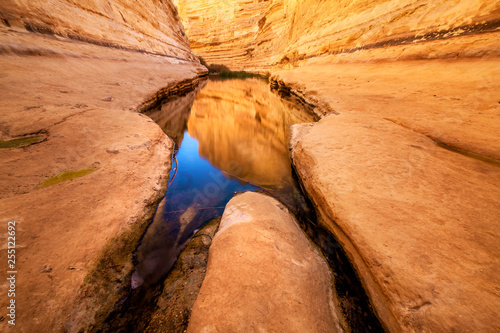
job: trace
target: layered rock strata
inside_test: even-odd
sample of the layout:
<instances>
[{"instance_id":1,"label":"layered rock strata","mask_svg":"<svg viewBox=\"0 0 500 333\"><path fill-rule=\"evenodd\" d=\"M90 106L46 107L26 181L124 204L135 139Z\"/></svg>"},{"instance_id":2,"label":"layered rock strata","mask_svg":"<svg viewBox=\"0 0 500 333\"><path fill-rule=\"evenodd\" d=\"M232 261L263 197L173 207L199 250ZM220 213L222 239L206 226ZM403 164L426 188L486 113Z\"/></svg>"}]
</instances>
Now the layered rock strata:
<instances>
[{"instance_id":1,"label":"layered rock strata","mask_svg":"<svg viewBox=\"0 0 500 333\"><path fill-rule=\"evenodd\" d=\"M275 0L259 1L237 0L226 1L174 0L178 8L194 53L202 57L210 64L222 64L232 69L266 69L277 66L289 66L301 65L307 62L340 62L406 59L422 59L499 56L497 32L500 24L499 2L466 0L462 1L441 0L437 1L404 0L354 1L319 1Z\"/></svg>"},{"instance_id":2,"label":"layered rock strata","mask_svg":"<svg viewBox=\"0 0 500 333\"><path fill-rule=\"evenodd\" d=\"M500 83L496 78L500 76L500 64L497 59L462 59L453 61L413 61L371 64L329 64L305 66L291 70L276 71L273 80L317 106L318 113L325 115L334 113L339 114L364 114L394 122L408 129L455 148L465 154L470 154L494 164L500 160L500 125L498 92L500 91Z\"/></svg>"},{"instance_id":3,"label":"layered rock strata","mask_svg":"<svg viewBox=\"0 0 500 333\"><path fill-rule=\"evenodd\" d=\"M0 20L4 27L10 30L27 31L51 35L62 38L67 38L110 47L164 55L193 61L197 61L189 47L189 42L179 21L176 9L170 0L154 0L137 2L131 0L105 1L101 0L83 1L62 0L36 1L23 0L3 2L0 6ZM0 50L10 47L27 47L22 43L13 41L8 45L3 44Z\"/></svg>"},{"instance_id":4,"label":"layered rock strata","mask_svg":"<svg viewBox=\"0 0 500 333\"><path fill-rule=\"evenodd\" d=\"M40 3L19 1L0 5L4 24L0 30L0 84L2 88L0 107L0 138L2 142L35 134L42 134L43 141L27 146L0 150L1 167L0 186L0 217L3 242L0 259L7 263L7 222L16 221L16 326L9 325L6 308L2 305L0 330L21 332L86 331L98 327L112 305L118 301L123 290L129 287L133 252L158 202L165 190L171 164L172 142L152 120L136 112L146 103L153 103L158 97L157 91L164 95L169 91L196 80L207 71L195 61L171 5L166 1L142 2L138 8L120 1L128 10L120 10L125 18L136 23L114 21L119 13L103 12L104 7L119 9L120 5L58 1ZM8 304L8 284L3 280L1 286L0 304ZM154 28L144 18L159 24L155 39L146 37L154 34ZM142 10L156 8L162 4L157 16Z\"/></svg>"},{"instance_id":5,"label":"layered rock strata","mask_svg":"<svg viewBox=\"0 0 500 333\"><path fill-rule=\"evenodd\" d=\"M288 332L330 332L341 331L332 288L332 276L327 265L310 243L286 208L276 200L263 194L248 192L233 198L226 206L219 229L213 240L210 250L206 276L193 308L187 332L241 332L245 331Z\"/></svg>"},{"instance_id":6,"label":"layered rock strata","mask_svg":"<svg viewBox=\"0 0 500 333\"><path fill-rule=\"evenodd\" d=\"M339 238L357 268L378 315L388 331L443 331L462 330L487 331L499 329L493 310L498 308L498 259L500 232L494 218L500 215L498 173L500 162L498 100L500 70L498 56L499 3L482 1L339 1L335 2L257 1L204 2L176 0L194 51L210 64L222 64L231 69L270 70L273 75L273 85L296 95L317 106L317 113L326 118L317 125L301 126L301 134L294 135L293 161L297 171L326 226Z\"/></svg>"}]
</instances>

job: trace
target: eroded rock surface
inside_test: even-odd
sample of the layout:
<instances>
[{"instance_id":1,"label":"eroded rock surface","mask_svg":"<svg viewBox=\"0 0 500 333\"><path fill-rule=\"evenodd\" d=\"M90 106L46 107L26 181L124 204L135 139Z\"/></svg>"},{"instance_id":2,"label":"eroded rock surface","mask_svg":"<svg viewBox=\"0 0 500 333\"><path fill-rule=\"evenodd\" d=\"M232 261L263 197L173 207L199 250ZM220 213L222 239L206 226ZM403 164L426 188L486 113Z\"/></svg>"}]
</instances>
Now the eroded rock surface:
<instances>
[{"instance_id":1,"label":"eroded rock surface","mask_svg":"<svg viewBox=\"0 0 500 333\"><path fill-rule=\"evenodd\" d=\"M44 135L43 141L24 147L0 150L1 170L0 183L1 261L7 263L7 221L16 221L16 326L9 325L6 307L2 306L0 330L22 332L86 331L97 328L111 306L119 300L121 290L129 285L133 267L131 256L157 204L165 190L171 164L172 142L151 119L136 112L146 103L156 101L159 89L174 90L183 82L196 83L197 77L207 72L190 52L180 24L169 2L114 3L57 1L39 2L18 1L0 4L3 25L0 31L0 82L2 93L0 105L0 140L6 140L36 133ZM43 181L57 175L66 177L64 181L45 187L39 186ZM8 284L3 279L0 289L0 304L7 304ZM129 23L116 22L120 10ZM171 36L160 35L162 29Z\"/></svg>"},{"instance_id":2,"label":"eroded rock surface","mask_svg":"<svg viewBox=\"0 0 500 333\"><path fill-rule=\"evenodd\" d=\"M498 223L500 212L500 168L441 148L431 140L390 121L371 116L347 113L325 117L301 137L293 150L293 162L324 223L336 235L355 265L382 321L390 332L497 331L500 327L497 311L500 305L499 288L500 229Z\"/></svg>"},{"instance_id":3,"label":"eroded rock surface","mask_svg":"<svg viewBox=\"0 0 500 333\"><path fill-rule=\"evenodd\" d=\"M361 0L321 1L273 0L268 1L226 0L174 0L191 42L194 53L201 56L210 64L221 64L233 69L264 69L277 66L294 66L309 62L333 62L407 59L422 59L499 56L497 30L500 22L498 1L477 0L453 1L446 0L430 1L406 0L389 0L367 1Z\"/></svg>"},{"instance_id":4,"label":"eroded rock surface","mask_svg":"<svg viewBox=\"0 0 500 333\"><path fill-rule=\"evenodd\" d=\"M310 65L289 70L276 71L274 79L287 86L291 91L300 95L310 102L318 106L319 113L328 114L366 114L376 118L389 120L410 130L457 148L500 161L500 104L498 98L500 83L496 78L500 76L500 64L497 57L490 59L463 59L452 61L441 60L396 62Z\"/></svg>"},{"instance_id":5,"label":"eroded rock surface","mask_svg":"<svg viewBox=\"0 0 500 333\"><path fill-rule=\"evenodd\" d=\"M242 332L255 331L278 332L331 332L340 331L335 298L332 288L332 276L327 265L310 243L286 208L275 199L259 193L247 192L233 198L227 205L222 218L221 224L209 250L209 259L206 276L199 295L193 308L187 332Z\"/></svg>"},{"instance_id":6,"label":"eroded rock surface","mask_svg":"<svg viewBox=\"0 0 500 333\"><path fill-rule=\"evenodd\" d=\"M118 48L158 54L196 61L189 47L189 42L186 36L175 7L170 0L141 1L123 0L112 1L96 0L73 1L69 0L50 0L41 2L25 0L19 1L4 1L0 6L0 17L3 31L36 32L59 37ZM13 38L7 43L3 42L0 48L3 52L12 48L27 51L28 47L20 40Z\"/></svg>"}]
</instances>

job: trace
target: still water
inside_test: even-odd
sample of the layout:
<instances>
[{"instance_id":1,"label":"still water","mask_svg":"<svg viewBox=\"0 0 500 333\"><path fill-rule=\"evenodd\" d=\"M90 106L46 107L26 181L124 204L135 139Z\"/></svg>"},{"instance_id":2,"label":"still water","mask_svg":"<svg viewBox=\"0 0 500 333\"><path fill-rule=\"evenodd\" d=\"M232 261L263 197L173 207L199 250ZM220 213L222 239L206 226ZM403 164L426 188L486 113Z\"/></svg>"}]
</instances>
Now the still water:
<instances>
[{"instance_id":1,"label":"still water","mask_svg":"<svg viewBox=\"0 0 500 333\"><path fill-rule=\"evenodd\" d=\"M234 80L208 80L196 90L186 95L167 102L146 114L161 126L163 131L175 141L175 157L166 194L158 207L153 221L146 233L136 253L137 266L132 278L132 288L154 284L167 274L185 244L202 225L215 217L222 215L226 203L238 192L261 190L279 198L293 211L303 211L305 204L299 188L292 174L288 148L289 128L292 124L316 121L315 117L297 104L282 99L270 90L267 82L258 79Z\"/></svg>"}]
</instances>

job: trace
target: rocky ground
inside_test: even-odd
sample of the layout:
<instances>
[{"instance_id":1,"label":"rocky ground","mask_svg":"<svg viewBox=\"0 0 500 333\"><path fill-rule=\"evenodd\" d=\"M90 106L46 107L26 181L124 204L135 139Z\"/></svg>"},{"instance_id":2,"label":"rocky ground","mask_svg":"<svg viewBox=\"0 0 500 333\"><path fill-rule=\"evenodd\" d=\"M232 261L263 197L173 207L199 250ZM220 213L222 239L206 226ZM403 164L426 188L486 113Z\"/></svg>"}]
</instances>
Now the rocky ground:
<instances>
[{"instance_id":1,"label":"rocky ground","mask_svg":"<svg viewBox=\"0 0 500 333\"><path fill-rule=\"evenodd\" d=\"M6 262L7 221L16 221L16 327L7 324L8 318L2 310L1 331L13 329L19 332L75 330L93 324L96 311L98 321L118 297L120 288L128 283L127 276L132 268L131 255L158 201L164 193L171 164L172 142L151 119L136 112L146 102L155 102L159 89L174 90L179 83L195 82L207 70L195 62L94 45L82 42L23 32L7 31L1 37L4 50L0 60L0 84L2 92L0 119L1 141L38 133L43 135L42 142L24 147L0 150L1 167L0 186L1 227L2 243L1 260ZM40 183L65 171L66 181L44 187ZM2 281L0 293L3 305L7 300L8 284ZM12 40L22 41L22 45L13 44Z\"/></svg>"},{"instance_id":2,"label":"rocky ground","mask_svg":"<svg viewBox=\"0 0 500 333\"><path fill-rule=\"evenodd\" d=\"M312 126L302 125L295 128L292 157L295 167L324 224L334 233L344 246L360 275L379 316L389 331L494 331L500 328L496 313L500 305L498 260L500 252L498 218L500 214L499 103L498 99L500 67L496 59L464 60L458 61L426 61L359 64L313 65L275 73L275 79L319 107L325 118Z\"/></svg>"}]
</instances>

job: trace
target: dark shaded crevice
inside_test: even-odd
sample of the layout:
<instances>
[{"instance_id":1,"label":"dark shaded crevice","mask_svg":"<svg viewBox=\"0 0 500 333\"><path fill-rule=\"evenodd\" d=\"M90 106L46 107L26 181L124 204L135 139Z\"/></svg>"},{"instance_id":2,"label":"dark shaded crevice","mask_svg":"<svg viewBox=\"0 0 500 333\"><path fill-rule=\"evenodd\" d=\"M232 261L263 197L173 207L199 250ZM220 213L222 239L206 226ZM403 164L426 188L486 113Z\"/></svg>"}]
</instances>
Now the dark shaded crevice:
<instances>
[{"instance_id":1,"label":"dark shaded crevice","mask_svg":"<svg viewBox=\"0 0 500 333\"><path fill-rule=\"evenodd\" d=\"M48 140L48 134L46 130L40 130L40 131L33 133L26 134L21 136L17 136L13 138L8 140L4 140L0 141L0 150L7 149L23 148L44 142Z\"/></svg>"},{"instance_id":2,"label":"dark shaded crevice","mask_svg":"<svg viewBox=\"0 0 500 333\"><path fill-rule=\"evenodd\" d=\"M206 269L208 261L208 253L213 237L219 226L221 218L219 217L210 221L202 227L186 246L173 267L161 281L153 285L143 286L136 289L129 289L128 293L115 305L106 318L103 324L95 332L131 333L136 332L170 332L181 333L186 331L192 308L199 292L206 273Z\"/></svg>"},{"instance_id":3,"label":"dark shaded crevice","mask_svg":"<svg viewBox=\"0 0 500 333\"><path fill-rule=\"evenodd\" d=\"M450 144L440 140L436 138L431 135L423 133L409 126L404 124L397 120L389 118L383 118L386 120L391 122L404 128L425 136L431 140L435 142L435 144L439 147L458 154L492 165L496 167L500 167L500 160L496 158L475 152L459 147Z\"/></svg>"},{"instance_id":4,"label":"dark shaded crevice","mask_svg":"<svg viewBox=\"0 0 500 333\"><path fill-rule=\"evenodd\" d=\"M318 223L317 213L311 200L308 195L292 163L293 176L298 183L303 193L306 209L298 212L295 210L296 217L300 225L308 236L319 248L327 262L334 276L334 285L344 317L351 332L363 333L374 332L384 332L384 329L379 319L376 315L372 304L353 265L339 242L333 234L323 226Z\"/></svg>"},{"instance_id":5,"label":"dark shaded crevice","mask_svg":"<svg viewBox=\"0 0 500 333\"><path fill-rule=\"evenodd\" d=\"M320 250L327 262L334 276L334 287L338 296L341 309L350 331L355 332L384 332L383 325L377 316L372 304L352 263L336 237L325 227L318 222L317 211L304 186L291 160L292 174L296 187L300 189L301 197L294 202L283 202L281 197L271 193L271 195L285 204L296 217L299 224L309 238ZM271 89L283 99L297 103L308 112L316 116L317 120L321 119L317 111L318 106L306 100L283 82L271 77L270 82ZM334 115L339 113L330 110Z\"/></svg>"},{"instance_id":6,"label":"dark shaded crevice","mask_svg":"<svg viewBox=\"0 0 500 333\"><path fill-rule=\"evenodd\" d=\"M208 74L201 75L178 82L174 82L159 90L154 94L148 98L137 107L137 111L141 113L145 113L154 109L159 108L163 104L168 102L176 98L182 97L186 95L190 92L194 90L201 84L206 81Z\"/></svg>"},{"instance_id":7,"label":"dark shaded crevice","mask_svg":"<svg viewBox=\"0 0 500 333\"><path fill-rule=\"evenodd\" d=\"M269 78L269 84L271 91L278 95L282 99L299 106L306 112L314 117L316 121L320 120L322 115L317 112L317 107L315 104L308 102L305 98L285 84L275 78Z\"/></svg>"},{"instance_id":8,"label":"dark shaded crevice","mask_svg":"<svg viewBox=\"0 0 500 333\"><path fill-rule=\"evenodd\" d=\"M488 164L492 165L496 167L500 167L500 160L470 151L467 150L462 148L451 145L434 138L430 136L428 136L429 138L435 142L438 147L443 148L449 151L471 158L475 159Z\"/></svg>"}]
</instances>

